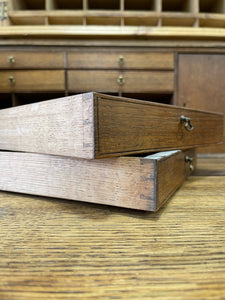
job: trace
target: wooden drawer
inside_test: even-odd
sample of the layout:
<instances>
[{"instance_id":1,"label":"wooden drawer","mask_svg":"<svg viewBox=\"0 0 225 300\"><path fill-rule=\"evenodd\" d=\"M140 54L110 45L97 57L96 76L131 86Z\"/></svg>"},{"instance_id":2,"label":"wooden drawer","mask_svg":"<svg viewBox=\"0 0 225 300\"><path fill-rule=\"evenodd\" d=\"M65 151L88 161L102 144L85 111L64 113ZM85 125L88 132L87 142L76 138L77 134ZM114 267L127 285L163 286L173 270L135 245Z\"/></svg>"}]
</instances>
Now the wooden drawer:
<instances>
[{"instance_id":1,"label":"wooden drawer","mask_svg":"<svg viewBox=\"0 0 225 300\"><path fill-rule=\"evenodd\" d=\"M163 69L174 70L174 57L173 53L148 53L144 52L140 53L136 52L126 52L122 51L117 53L103 52L72 52L68 53L68 68L83 69L115 69L119 68L130 69Z\"/></svg>"},{"instance_id":2,"label":"wooden drawer","mask_svg":"<svg viewBox=\"0 0 225 300\"><path fill-rule=\"evenodd\" d=\"M1 78L0 85L0 92L20 92L25 91L23 92L38 91L62 91L65 89L64 76L64 71L53 71L49 70L37 71L32 71L1 71L0 74Z\"/></svg>"},{"instance_id":3,"label":"wooden drawer","mask_svg":"<svg viewBox=\"0 0 225 300\"><path fill-rule=\"evenodd\" d=\"M124 157L104 159L92 161L88 160L56 156L26 153L8 152L0 152L0 166L1 172L5 175L0 177L0 189L6 191L17 192L52 197L118 206L141 210L154 211L158 210L162 205L175 191L192 171L195 165L195 155L193 150L183 151L179 150L159 153L145 157ZM192 159L191 165L187 158Z\"/></svg>"},{"instance_id":4,"label":"wooden drawer","mask_svg":"<svg viewBox=\"0 0 225 300\"><path fill-rule=\"evenodd\" d=\"M22 52L9 51L5 52L0 52L0 68L15 69L33 68L38 69L44 68L47 69L51 69L64 68L64 62L63 53L49 52Z\"/></svg>"},{"instance_id":5,"label":"wooden drawer","mask_svg":"<svg viewBox=\"0 0 225 300\"><path fill-rule=\"evenodd\" d=\"M75 91L82 92L95 90L103 92L118 92L118 91L139 93L152 92L156 93L161 92L168 93L166 92L172 93L174 90L174 75L173 71L124 71L123 73L116 71L106 71L100 70L96 71L92 70L72 70L68 72L68 87L70 91Z\"/></svg>"},{"instance_id":6,"label":"wooden drawer","mask_svg":"<svg viewBox=\"0 0 225 300\"><path fill-rule=\"evenodd\" d=\"M173 149L188 148L221 142L223 134L223 115L218 113L212 113L153 103L149 102L116 97L95 93L87 93L74 96L5 109L0 111L0 149L5 150L22 151L79 157L89 159L124 155ZM182 116L189 118L184 122Z\"/></svg>"}]
</instances>

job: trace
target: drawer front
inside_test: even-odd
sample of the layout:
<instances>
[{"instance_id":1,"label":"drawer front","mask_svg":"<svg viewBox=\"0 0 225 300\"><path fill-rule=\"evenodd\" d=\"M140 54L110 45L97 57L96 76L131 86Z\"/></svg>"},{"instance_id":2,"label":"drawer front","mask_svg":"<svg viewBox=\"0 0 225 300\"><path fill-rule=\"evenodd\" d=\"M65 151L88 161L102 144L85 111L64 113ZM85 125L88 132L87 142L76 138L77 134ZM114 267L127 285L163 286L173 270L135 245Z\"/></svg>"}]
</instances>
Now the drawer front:
<instances>
[{"instance_id":1,"label":"drawer front","mask_svg":"<svg viewBox=\"0 0 225 300\"><path fill-rule=\"evenodd\" d=\"M64 71L43 71L4 71L0 72L1 79L0 84L0 92L18 92L27 91L25 92L34 91L62 91L65 89L64 78Z\"/></svg>"},{"instance_id":2,"label":"drawer front","mask_svg":"<svg viewBox=\"0 0 225 300\"><path fill-rule=\"evenodd\" d=\"M68 72L68 87L70 91L77 91L82 92L94 90L94 91L111 92L116 92L120 91L125 92L138 92L142 93L147 92L173 92L174 88L174 73L171 71L140 71L136 72L132 71L128 71L121 73L117 71L88 71L80 70L78 71L72 70Z\"/></svg>"},{"instance_id":3,"label":"drawer front","mask_svg":"<svg viewBox=\"0 0 225 300\"><path fill-rule=\"evenodd\" d=\"M155 192L156 196L156 200L154 204L156 210L162 206L165 202L180 186L189 175L195 170L196 166L196 154L194 149L183 150L177 150L161 152L151 155L143 159L143 163L148 159L155 162L156 174L157 174L155 179L156 185Z\"/></svg>"},{"instance_id":4,"label":"drawer front","mask_svg":"<svg viewBox=\"0 0 225 300\"><path fill-rule=\"evenodd\" d=\"M134 69L165 69L174 70L174 57L173 53L137 53L135 52L133 53L121 51L121 53L89 52L81 52L83 53L72 52L68 53L68 68L72 68L81 69L83 68L88 69L106 69L110 68L115 69L115 68Z\"/></svg>"},{"instance_id":5,"label":"drawer front","mask_svg":"<svg viewBox=\"0 0 225 300\"><path fill-rule=\"evenodd\" d=\"M127 100L104 96L100 95L96 97L96 104L98 115L98 121L96 125L95 141L96 145L95 153L96 157L103 157L128 153L140 152L157 151L165 149L178 149L192 147L209 144L218 143L222 140L223 134L223 115L219 114L197 111L171 106L161 105L143 101ZM183 117L189 118L185 122Z\"/></svg>"},{"instance_id":6,"label":"drawer front","mask_svg":"<svg viewBox=\"0 0 225 300\"><path fill-rule=\"evenodd\" d=\"M42 68L51 69L64 68L64 62L63 53L45 52L14 52L8 51L6 52L0 52L0 68L12 69L29 68L41 69Z\"/></svg>"}]
</instances>

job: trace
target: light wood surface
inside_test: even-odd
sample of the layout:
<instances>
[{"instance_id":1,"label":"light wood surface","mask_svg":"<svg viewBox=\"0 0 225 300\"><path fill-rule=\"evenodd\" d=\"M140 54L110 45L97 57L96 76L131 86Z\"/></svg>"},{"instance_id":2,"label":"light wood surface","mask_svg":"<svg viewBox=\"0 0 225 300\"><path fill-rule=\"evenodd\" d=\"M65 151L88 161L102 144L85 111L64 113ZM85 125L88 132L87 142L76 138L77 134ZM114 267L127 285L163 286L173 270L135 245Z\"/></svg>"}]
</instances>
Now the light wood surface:
<instances>
[{"instance_id":1,"label":"light wood surface","mask_svg":"<svg viewBox=\"0 0 225 300\"><path fill-rule=\"evenodd\" d=\"M36 25L38 26L16 26L16 25L12 27L8 26L0 27L0 35L4 37L33 37L31 38L40 37L55 37L59 38L74 37L83 37L90 38L88 37L109 38L135 38L139 37L152 39L150 38L181 39L193 39L191 40L200 39L215 40L220 40L224 41L225 29L221 28L197 28L175 27L171 26L165 27L152 27L128 26L124 28L120 26L96 26L92 25L88 26L57 25L50 27L42 26Z\"/></svg>"},{"instance_id":2,"label":"light wood surface","mask_svg":"<svg viewBox=\"0 0 225 300\"><path fill-rule=\"evenodd\" d=\"M223 114L206 112L150 102L112 96L91 92L32 104L0 110L0 149L59 155L78 157L90 159L126 155L134 153L145 153L166 150L189 148L221 142L223 134ZM180 121L182 115L191 119L193 130L189 131L185 129L185 124Z\"/></svg>"},{"instance_id":3,"label":"light wood surface","mask_svg":"<svg viewBox=\"0 0 225 300\"><path fill-rule=\"evenodd\" d=\"M20 195L4 192L0 192L0 255L0 298L4 300L57 299L197 299L223 299L225 292L225 242L224 229L225 207L225 176L195 176L189 178L161 210L156 213L146 213L129 210L91 204L45 198ZM221 166L221 159L208 159L213 169ZM205 158L199 160L199 168L205 168Z\"/></svg>"},{"instance_id":4,"label":"light wood surface","mask_svg":"<svg viewBox=\"0 0 225 300\"><path fill-rule=\"evenodd\" d=\"M183 182L188 175L193 171L190 166L194 167L196 163L194 150L176 150L172 151L161 152L143 157L124 157L94 160L88 160L49 155L15 152L0 152L0 170L5 175L0 178L0 190L44 196L54 197L87 202L105 204L148 211L156 211L162 206ZM185 159L188 155L192 159L191 163Z\"/></svg>"}]
</instances>

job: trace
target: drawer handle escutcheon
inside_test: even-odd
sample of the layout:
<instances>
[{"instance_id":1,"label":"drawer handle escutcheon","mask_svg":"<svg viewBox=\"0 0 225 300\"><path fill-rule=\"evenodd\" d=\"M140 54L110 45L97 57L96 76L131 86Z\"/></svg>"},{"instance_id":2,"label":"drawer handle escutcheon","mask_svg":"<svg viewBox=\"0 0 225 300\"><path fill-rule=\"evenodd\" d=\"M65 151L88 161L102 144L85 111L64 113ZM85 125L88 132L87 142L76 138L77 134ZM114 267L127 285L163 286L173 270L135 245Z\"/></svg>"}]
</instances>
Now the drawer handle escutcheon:
<instances>
[{"instance_id":1,"label":"drawer handle escutcheon","mask_svg":"<svg viewBox=\"0 0 225 300\"><path fill-rule=\"evenodd\" d=\"M8 81L10 85L11 83L11 85L15 83L15 79L14 76L9 76Z\"/></svg>"},{"instance_id":2,"label":"drawer handle escutcheon","mask_svg":"<svg viewBox=\"0 0 225 300\"><path fill-rule=\"evenodd\" d=\"M193 158L187 155L184 157L185 161L185 162L189 162L190 163L189 167L191 172L192 171L194 170L193 159Z\"/></svg>"},{"instance_id":3,"label":"drawer handle escutcheon","mask_svg":"<svg viewBox=\"0 0 225 300\"><path fill-rule=\"evenodd\" d=\"M117 79L117 81L119 85L123 85L125 83L125 79L124 79L123 75L119 75Z\"/></svg>"},{"instance_id":4,"label":"drawer handle escutcheon","mask_svg":"<svg viewBox=\"0 0 225 300\"><path fill-rule=\"evenodd\" d=\"M13 56L9 56L8 58L8 62L14 64L15 62L15 58Z\"/></svg>"},{"instance_id":5,"label":"drawer handle escutcheon","mask_svg":"<svg viewBox=\"0 0 225 300\"><path fill-rule=\"evenodd\" d=\"M125 56L121 55L119 57L118 63L119 61L119 65L123 65L124 63L124 57Z\"/></svg>"},{"instance_id":6,"label":"drawer handle escutcheon","mask_svg":"<svg viewBox=\"0 0 225 300\"><path fill-rule=\"evenodd\" d=\"M194 127L191 123L191 119L182 115L180 118L180 122L182 123L186 123L184 125L186 130L188 131L192 131L194 128Z\"/></svg>"}]
</instances>

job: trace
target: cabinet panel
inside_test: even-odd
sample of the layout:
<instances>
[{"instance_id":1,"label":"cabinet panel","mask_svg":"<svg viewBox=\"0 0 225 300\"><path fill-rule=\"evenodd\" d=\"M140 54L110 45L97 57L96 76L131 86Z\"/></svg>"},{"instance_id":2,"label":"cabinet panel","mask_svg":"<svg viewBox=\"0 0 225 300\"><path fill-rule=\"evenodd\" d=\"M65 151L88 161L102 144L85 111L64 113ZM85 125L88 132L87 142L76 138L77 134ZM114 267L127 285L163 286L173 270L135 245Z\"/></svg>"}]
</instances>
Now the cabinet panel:
<instances>
[{"instance_id":1,"label":"cabinet panel","mask_svg":"<svg viewBox=\"0 0 225 300\"><path fill-rule=\"evenodd\" d=\"M116 53L94 52L72 52L68 53L68 68L83 68L106 69L110 68L114 69L116 68L135 69L167 69L172 70L174 67L174 58L173 53L149 53L141 52L143 53L131 52L126 52L122 51Z\"/></svg>"},{"instance_id":2,"label":"cabinet panel","mask_svg":"<svg viewBox=\"0 0 225 300\"><path fill-rule=\"evenodd\" d=\"M9 51L5 52L0 52L0 68L12 69L29 68L34 68L39 69L43 68L48 69L52 69L63 68L64 64L63 53L45 52L30 52L26 51L20 52L12 51Z\"/></svg>"},{"instance_id":3,"label":"cabinet panel","mask_svg":"<svg viewBox=\"0 0 225 300\"><path fill-rule=\"evenodd\" d=\"M81 91L79 92L88 91L117 92L120 91L132 93L159 92L173 92L174 88L174 73L171 71L138 71L140 72L130 71L121 72L115 71L89 71L80 70L78 71L72 70L68 72L68 86L70 91Z\"/></svg>"},{"instance_id":4,"label":"cabinet panel","mask_svg":"<svg viewBox=\"0 0 225 300\"><path fill-rule=\"evenodd\" d=\"M46 70L42 71L4 71L0 72L0 78L1 76L0 85L0 92L19 92L42 91L40 92L47 91L62 91L65 89L64 78L64 71L51 71Z\"/></svg>"},{"instance_id":5,"label":"cabinet panel","mask_svg":"<svg viewBox=\"0 0 225 300\"><path fill-rule=\"evenodd\" d=\"M178 105L211 111L220 112L225 113L225 55L219 54L180 54L179 57L178 63L177 102ZM225 138L223 144L200 149L201 152L225 152Z\"/></svg>"}]
</instances>

